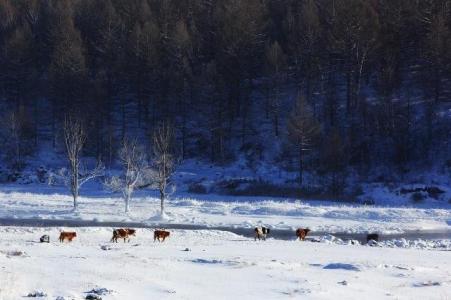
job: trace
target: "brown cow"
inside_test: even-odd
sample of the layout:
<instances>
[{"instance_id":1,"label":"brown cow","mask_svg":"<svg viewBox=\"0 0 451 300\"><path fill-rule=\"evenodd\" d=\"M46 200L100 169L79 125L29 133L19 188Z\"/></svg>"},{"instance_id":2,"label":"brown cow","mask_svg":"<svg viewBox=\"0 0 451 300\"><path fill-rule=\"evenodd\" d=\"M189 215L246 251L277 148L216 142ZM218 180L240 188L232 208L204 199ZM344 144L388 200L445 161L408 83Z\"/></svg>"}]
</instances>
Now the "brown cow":
<instances>
[{"instance_id":1,"label":"brown cow","mask_svg":"<svg viewBox=\"0 0 451 300\"><path fill-rule=\"evenodd\" d=\"M160 242L162 241L160 240L161 238L163 243L168 236L169 238L170 233L169 231L161 230L155 230L154 233L154 242L158 239L159 243Z\"/></svg>"},{"instance_id":2,"label":"brown cow","mask_svg":"<svg viewBox=\"0 0 451 300\"><path fill-rule=\"evenodd\" d=\"M300 241L304 241L306 236L307 236L307 235L311 230L308 228L298 228L296 231L296 235L299 239Z\"/></svg>"},{"instance_id":3,"label":"brown cow","mask_svg":"<svg viewBox=\"0 0 451 300\"><path fill-rule=\"evenodd\" d=\"M62 242L67 239L70 243L76 236L77 238L77 233L75 232L66 232L62 231L60 234L59 241Z\"/></svg>"},{"instance_id":4,"label":"brown cow","mask_svg":"<svg viewBox=\"0 0 451 300\"><path fill-rule=\"evenodd\" d=\"M125 243L128 238L128 242L130 242L130 236L136 236L136 230L134 229L127 228L123 229L121 228L119 229L114 229L113 232L113 238L112 236L111 242L118 242L118 238L123 238Z\"/></svg>"}]
</instances>

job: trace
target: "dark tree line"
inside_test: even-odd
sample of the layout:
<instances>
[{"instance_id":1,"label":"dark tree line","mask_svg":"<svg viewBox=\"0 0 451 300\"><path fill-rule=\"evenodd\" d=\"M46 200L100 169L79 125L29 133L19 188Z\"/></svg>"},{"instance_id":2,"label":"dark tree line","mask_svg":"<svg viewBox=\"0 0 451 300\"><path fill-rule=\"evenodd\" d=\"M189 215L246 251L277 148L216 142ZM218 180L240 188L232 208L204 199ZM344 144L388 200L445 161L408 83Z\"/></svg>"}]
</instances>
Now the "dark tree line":
<instances>
[{"instance_id":1,"label":"dark tree line","mask_svg":"<svg viewBox=\"0 0 451 300\"><path fill-rule=\"evenodd\" d=\"M20 165L22 158L44 143L51 143L55 150L61 149L61 130L66 114L76 114L88 125L87 154L102 157L107 165L114 161L119 143L131 135L150 142L152 129L164 120L174 124L181 158L205 157L217 162L225 162L238 153L247 153L255 159L262 159L269 140L282 145L280 155L284 161L308 161L318 169L335 175L348 164L365 170L381 163L402 167L413 160L425 162L439 149L449 150L450 130L449 120L437 117L441 107L450 101L449 80L451 76L451 1L440 0L141 0L0 0L0 95L4 113L1 131L5 144L2 154L12 156L15 165ZM314 126L299 133L299 124ZM306 132L312 133L305 148Z\"/></svg>"}]
</instances>

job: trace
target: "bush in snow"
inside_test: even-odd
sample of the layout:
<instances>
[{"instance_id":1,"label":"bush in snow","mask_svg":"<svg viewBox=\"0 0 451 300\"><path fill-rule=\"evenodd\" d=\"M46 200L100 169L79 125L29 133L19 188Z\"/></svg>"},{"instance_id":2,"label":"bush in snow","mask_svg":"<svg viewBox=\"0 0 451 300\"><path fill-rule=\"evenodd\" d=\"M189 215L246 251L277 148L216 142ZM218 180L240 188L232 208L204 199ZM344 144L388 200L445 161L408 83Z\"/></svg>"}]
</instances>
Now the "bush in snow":
<instances>
[{"instance_id":1,"label":"bush in snow","mask_svg":"<svg viewBox=\"0 0 451 300\"><path fill-rule=\"evenodd\" d=\"M411 195L411 197L412 201L417 203L420 202L424 201L427 197L427 195L423 192L416 192Z\"/></svg>"},{"instance_id":2,"label":"bush in snow","mask_svg":"<svg viewBox=\"0 0 451 300\"><path fill-rule=\"evenodd\" d=\"M87 292L87 293L91 294L102 295L107 295L112 293L113 291L106 288L102 288L98 287L97 288L93 288L93 289Z\"/></svg>"},{"instance_id":3,"label":"bush in snow","mask_svg":"<svg viewBox=\"0 0 451 300\"><path fill-rule=\"evenodd\" d=\"M362 205L365 205L370 206L375 205L375 201L371 196L367 196L365 197L360 201Z\"/></svg>"},{"instance_id":4,"label":"bush in snow","mask_svg":"<svg viewBox=\"0 0 451 300\"><path fill-rule=\"evenodd\" d=\"M48 181L48 171L42 166L40 166L36 171L36 176L38 180L40 183L44 183Z\"/></svg>"},{"instance_id":5,"label":"bush in snow","mask_svg":"<svg viewBox=\"0 0 451 300\"><path fill-rule=\"evenodd\" d=\"M33 291L35 292L31 292L27 294L27 297L47 297L47 294L41 291Z\"/></svg>"},{"instance_id":6,"label":"bush in snow","mask_svg":"<svg viewBox=\"0 0 451 300\"><path fill-rule=\"evenodd\" d=\"M189 193L200 194L206 194L208 192L206 187L203 184L199 183L191 183L188 187L188 191Z\"/></svg>"}]
</instances>

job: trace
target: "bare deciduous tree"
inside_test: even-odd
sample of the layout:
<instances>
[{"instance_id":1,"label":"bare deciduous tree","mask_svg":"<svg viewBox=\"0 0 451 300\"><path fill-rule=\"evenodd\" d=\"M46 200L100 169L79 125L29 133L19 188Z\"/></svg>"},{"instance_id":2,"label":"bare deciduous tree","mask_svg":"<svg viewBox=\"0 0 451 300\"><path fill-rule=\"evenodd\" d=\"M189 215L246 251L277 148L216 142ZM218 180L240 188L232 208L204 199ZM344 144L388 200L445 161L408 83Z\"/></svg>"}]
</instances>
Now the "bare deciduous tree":
<instances>
[{"instance_id":1,"label":"bare deciduous tree","mask_svg":"<svg viewBox=\"0 0 451 300\"><path fill-rule=\"evenodd\" d=\"M66 149L66 153L70 166L69 174L63 169L61 173L66 179L67 184L70 188L71 193L73 197L73 202L74 210L76 210L78 206L78 201L79 191L82 185L88 181L103 174L104 168L103 164L99 160L95 168L91 170L87 170L85 166L81 164L81 155L86 139L86 133L83 125L81 121L71 116L66 116L64 123L64 138Z\"/></svg>"},{"instance_id":2,"label":"bare deciduous tree","mask_svg":"<svg viewBox=\"0 0 451 300\"><path fill-rule=\"evenodd\" d=\"M272 76L270 82L272 92L269 98L269 107L270 113L271 111L275 137L279 136L279 124L280 104L279 93L281 82L281 73L285 65L285 55L282 48L276 40L275 42L267 46L265 52L266 60Z\"/></svg>"},{"instance_id":3,"label":"bare deciduous tree","mask_svg":"<svg viewBox=\"0 0 451 300\"><path fill-rule=\"evenodd\" d=\"M2 143L2 152L5 154L5 158L8 164L15 170L19 170L23 168L25 164L25 156L31 152L32 147L33 133L29 116L23 109L20 109L7 112L0 117L0 122L1 126L0 131L0 140Z\"/></svg>"},{"instance_id":4,"label":"bare deciduous tree","mask_svg":"<svg viewBox=\"0 0 451 300\"><path fill-rule=\"evenodd\" d=\"M324 140L322 149L321 150L321 160L323 163L323 167L326 172L330 174L329 181L329 188L333 196L339 196L343 190L345 186L345 171L346 163L345 148L339 132L335 127Z\"/></svg>"},{"instance_id":5,"label":"bare deciduous tree","mask_svg":"<svg viewBox=\"0 0 451 300\"><path fill-rule=\"evenodd\" d=\"M13 166L17 166L21 165L22 157L22 153L20 145L20 138L21 124L20 120L15 112L11 112L7 117L8 127L10 135L10 141L11 143L10 147L12 151L10 152L15 154L11 155L14 157L13 162Z\"/></svg>"},{"instance_id":6,"label":"bare deciduous tree","mask_svg":"<svg viewBox=\"0 0 451 300\"><path fill-rule=\"evenodd\" d=\"M136 140L124 139L122 146L119 152L119 159L123 166L123 176L114 176L105 184L108 188L114 191L121 192L123 196L125 207L125 213L129 212L130 208L130 202L133 192L138 186L148 184L148 167L145 153L143 149Z\"/></svg>"},{"instance_id":7,"label":"bare deciduous tree","mask_svg":"<svg viewBox=\"0 0 451 300\"><path fill-rule=\"evenodd\" d=\"M314 117L309 106L303 97L299 97L296 104L295 108L290 115L288 122L288 131L290 140L297 148L299 156L299 174L300 186L303 182L303 154L308 151L310 151L313 144L314 138L319 134L320 130L320 126Z\"/></svg>"},{"instance_id":8,"label":"bare deciduous tree","mask_svg":"<svg viewBox=\"0 0 451 300\"><path fill-rule=\"evenodd\" d=\"M175 191L175 186L171 180L176 166L176 161L173 149L174 139L174 132L172 126L166 123L163 123L154 130L152 144L153 148L152 167L152 179L158 190L160 195L160 199L161 215L164 216L164 203L169 193Z\"/></svg>"}]
</instances>

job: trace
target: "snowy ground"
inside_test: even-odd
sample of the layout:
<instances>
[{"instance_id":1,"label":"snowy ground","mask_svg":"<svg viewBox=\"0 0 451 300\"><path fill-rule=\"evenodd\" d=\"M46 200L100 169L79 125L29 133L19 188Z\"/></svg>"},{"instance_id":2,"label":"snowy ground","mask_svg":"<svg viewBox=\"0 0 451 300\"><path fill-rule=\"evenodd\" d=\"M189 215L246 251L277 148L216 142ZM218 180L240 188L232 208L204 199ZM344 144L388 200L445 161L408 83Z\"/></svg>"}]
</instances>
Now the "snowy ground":
<instances>
[{"instance_id":1,"label":"snowy ground","mask_svg":"<svg viewBox=\"0 0 451 300\"><path fill-rule=\"evenodd\" d=\"M167 207L168 223L210 226L226 226L250 228L262 224L277 229L294 229L300 227L308 227L313 230L331 233L340 232L357 233L376 232L388 234L414 230L449 230L451 226L451 210L447 207L436 208L426 207L400 207L367 206L314 201L293 201L278 199L206 195L195 199L190 196L178 197L167 202ZM131 211L128 215L123 212L124 206L121 197L93 189L89 197L80 197L80 206L76 214L72 210L72 200L64 188L23 186L3 186L0 195L0 218L65 219L105 221L132 221L154 223L151 218L159 213L159 200L155 197L149 197L149 192L139 192L131 202Z\"/></svg>"},{"instance_id":2,"label":"snowy ground","mask_svg":"<svg viewBox=\"0 0 451 300\"><path fill-rule=\"evenodd\" d=\"M318 299L449 299L451 295L451 252L408 249L397 249L291 241L270 240L257 242L227 232L213 231L173 231L170 238L164 243L153 243L151 230L140 229L130 243L110 244L111 228L77 228L78 237L74 242L61 244L56 241L60 228L34 228L0 227L0 300L22 299L30 293L46 294L42 299L84 299L92 289L104 288L111 291L100 297L104 299L287 299L291 298ZM51 244L41 244L37 242L42 234L50 234Z\"/></svg>"},{"instance_id":3,"label":"snowy ground","mask_svg":"<svg viewBox=\"0 0 451 300\"><path fill-rule=\"evenodd\" d=\"M378 247L350 245L330 237L321 238L322 243L303 242L271 239L261 243L226 231L204 230L174 230L166 243L153 243L151 229L139 229L131 243L110 243L112 228L102 227L64 228L77 231L78 236L74 242L61 244L56 241L61 228L31 227L0 227L0 300L16 300L28 295L47 295L41 299L84 299L93 288L104 293L101 299L283 299L288 298L323 299L378 299L383 298L406 299L451 299L451 236L440 241L385 241ZM335 202L301 201L246 197L231 197L212 195L198 196L180 195L167 202L167 223L192 225L251 228L261 223L274 229L294 229L298 227L309 227L315 231L361 233L369 232L390 233L416 230L449 230L451 225L451 211L449 207L365 206L340 204ZM105 222L112 221L143 222L154 226L159 222L152 219L159 212L159 200L147 191L137 193L131 204L131 213L123 213L124 206L120 197L95 188L83 190L78 211L72 212L72 200L64 188L28 185L3 185L0 194L0 219L75 220ZM42 234L50 234L51 244L37 243Z\"/></svg>"}]
</instances>

